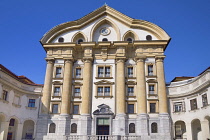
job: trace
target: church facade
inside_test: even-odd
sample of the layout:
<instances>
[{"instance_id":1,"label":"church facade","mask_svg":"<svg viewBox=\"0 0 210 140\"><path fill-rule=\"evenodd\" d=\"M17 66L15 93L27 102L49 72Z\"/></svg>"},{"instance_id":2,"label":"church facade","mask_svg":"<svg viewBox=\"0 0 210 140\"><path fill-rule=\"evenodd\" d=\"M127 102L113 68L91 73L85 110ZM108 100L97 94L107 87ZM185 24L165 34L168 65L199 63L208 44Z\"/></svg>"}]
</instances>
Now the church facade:
<instances>
[{"instance_id":1,"label":"church facade","mask_svg":"<svg viewBox=\"0 0 210 140\"><path fill-rule=\"evenodd\" d=\"M108 6L105 5L95 11L76 21L69 22L56 26L44 35L41 42L47 54L46 58L47 64L46 74L43 92L41 112L38 119L37 130L37 139L55 137L59 138L65 135L71 138L75 135L90 137L96 135L110 135L110 137L126 136L128 139L134 137L144 139L171 139L171 121L169 117L163 63L165 57L164 52L170 40L170 38L166 32L155 24L146 21L133 19L119 12Z\"/></svg>"},{"instance_id":2,"label":"church facade","mask_svg":"<svg viewBox=\"0 0 210 140\"><path fill-rule=\"evenodd\" d=\"M2 66L0 78L0 137L4 140L9 139L26 140L30 139L41 140L53 140L57 139L80 140L90 140L94 139L103 140L107 139L112 140L150 140L193 139L197 140L210 138L210 109L209 105L210 87L210 67L196 77L176 77L170 84L166 84L164 74L164 61L165 57L164 52L170 41L170 37L162 28L148 21L133 19L106 5L105 5L78 20L64 23L56 26L47 32L40 41L46 53L46 59L47 64L44 85L37 85L28 79L23 80ZM4 91L9 91L9 100L5 97ZM8 110L2 108L9 105ZM14 81L20 85L14 85ZM25 112L28 116L23 115ZM29 132L27 128L31 128Z\"/></svg>"}]
</instances>

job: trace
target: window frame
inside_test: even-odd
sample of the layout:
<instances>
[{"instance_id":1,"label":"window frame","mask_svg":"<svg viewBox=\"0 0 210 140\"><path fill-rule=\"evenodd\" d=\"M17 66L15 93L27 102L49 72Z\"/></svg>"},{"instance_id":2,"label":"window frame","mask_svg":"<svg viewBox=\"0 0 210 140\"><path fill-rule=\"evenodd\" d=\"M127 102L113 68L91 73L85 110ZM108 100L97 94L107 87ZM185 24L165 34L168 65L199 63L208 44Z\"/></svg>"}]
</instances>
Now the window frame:
<instances>
[{"instance_id":1,"label":"window frame","mask_svg":"<svg viewBox=\"0 0 210 140\"><path fill-rule=\"evenodd\" d=\"M135 96L135 90L134 86L130 86L130 84L127 88L127 95L128 97L132 97ZM132 94L129 93L129 88L132 88L133 90Z\"/></svg>"},{"instance_id":2,"label":"window frame","mask_svg":"<svg viewBox=\"0 0 210 140\"><path fill-rule=\"evenodd\" d=\"M80 104L73 104L72 109L72 114L75 115L80 115ZM74 107L77 106L78 106L78 111L77 109L78 113L75 113Z\"/></svg>"},{"instance_id":3,"label":"window frame","mask_svg":"<svg viewBox=\"0 0 210 140\"><path fill-rule=\"evenodd\" d=\"M51 110L52 114L59 114L59 104L57 103L53 103L52 105L52 109ZM56 106L57 104L57 112L54 112L54 106Z\"/></svg>"},{"instance_id":4,"label":"window frame","mask_svg":"<svg viewBox=\"0 0 210 140\"><path fill-rule=\"evenodd\" d=\"M7 101L8 101L8 93L10 93L6 90L3 90L2 96L2 100Z\"/></svg>"},{"instance_id":5,"label":"window frame","mask_svg":"<svg viewBox=\"0 0 210 140\"><path fill-rule=\"evenodd\" d=\"M112 66L110 65L97 65L96 68L96 77L97 75L96 79L111 79L112 77ZM103 76L98 76L100 75L99 72L99 68L102 68L103 71L101 72L103 72L102 75ZM106 68L109 68L109 74L107 74Z\"/></svg>"},{"instance_id":6,"label":"window frame","mask_svg":"<svg viewBox=\"0 0 210 140\"><path fill-rule=\"evenodd\" d=\"M197 98L193 98L195 99L191 99L190 102L190 109L192 110L194 110L198 109Z\"/></svg>"},{"instance_id":7,"label":"window frame","mask_svg":"<svg viewBox=\"0 0 210 140\"><path fill-rule=\"evenodd\" d=\"M202 98L202 103L203 107L209 106L208 105L208 100L207 93L206 93L201 96Z\"/></svg>"},{"instance_id":8,"label":"window frame","mask_svg":"<svg viewBox=\"0 0 210 140\"><path fill-rule=\"evenodd\" d=\"M74 90L73 94L74 93L73 97L76 98L82 97L81 96L81 87L79 86L74 86ZM75 89L79 89L79 92L75 92L77 91ZM79 94L77 97L76 93L80 93Z\"/></svg>"},{"instance_id":9,"label":"window frame","mask_svg":"<svg viewBox=\"0 0 210 140\"><path fill-rule=\"evenodd\" d=\"M147 77L156 77L156 64L154 63L146 63L146 67L145 74ZM151 66L151 64L153 68L153 72L151 76L149 73L149 66Z\"/></svg>"},{"instance_id":10,"label":"window frame","mask_svg":"<svg viewBox=\"0 0 210 140\"><path fill-rule=\"evenodd\" d=\"M132 114L136 114L136 102L134 102L130 101L132 102L127 102L126 111L127 109L126 113L127 111L127 114L132 115ZM130 112L129 107L129 105L132 105L133 107L133 112Z\"/></svg>"},{"instance_id":11,"label":"window frame","mask_svg":"<svg viewBox=\"0 0 210 140\"><path fill-rule=\"evenodd\" d=\"M103 97L104 98L108 98L106 97L111 98L112 96L112 85L97 85L96 88L96 92L95 97L98 98ZM106 95L105 89L108 88L109 88L109 95ZM102 88L102 90L101 95L97 94L100 92L98 92L99 90L97 89Z\"/></svg>"},{"instance_id":12,"label":"window frame","mask_svg":"<svg viewBox=\"0 0 210 140\"><path fill-rule=\"evenodd\" d=\"M58 79L62 79L63 77L63 69L64 71L63 65L55 65L54 68L53 78ZM57 76L57 69L60 68L61 69L60 76Z\"/></svg>"},{"instance_id":13,"label":"window frame","mask_svg":"<svg viewBox=\"0 0 210 140\"><path fill-rule=\"evenodd\" d=\"M82 77L82 67L76 67L75 70L75 74L74 75L75 79L81 79ZM80 74L81 75L77 76L77 70L79 70L80 68Z\"/></svg>"},{"instance_id":14,"label":"window frame","mask_svg":"<svg viewBox=\"0 0 210 140\"><path fill-rule=\"evenodd\" d=\"M32 98L30 98L28 99L28 103L27 107L31 108L35 108L36 106L36 99ZM30 100L35 100L33 101L35 102L30 102ZM29 106L33 104L31 103L33 103L34 106Z\"/></svg>"}]
</instances>

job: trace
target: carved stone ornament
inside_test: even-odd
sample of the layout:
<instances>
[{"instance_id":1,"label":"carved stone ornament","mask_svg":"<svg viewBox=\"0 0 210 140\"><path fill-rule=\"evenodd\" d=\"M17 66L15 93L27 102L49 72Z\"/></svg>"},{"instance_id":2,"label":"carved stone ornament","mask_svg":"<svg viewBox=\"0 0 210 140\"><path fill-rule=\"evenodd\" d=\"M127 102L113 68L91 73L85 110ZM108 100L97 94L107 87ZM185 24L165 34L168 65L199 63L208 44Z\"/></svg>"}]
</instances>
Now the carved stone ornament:
<instances>
[{"instance_id":1,"label":"carved stone ornament","mask_svg":"<svg viewBox=\"0 0 210 140\"><path fill-rule=\"evenodd\" d=\"M92 113L95 115L111 115L115 114L111 111L109 106L105 104L102 104L97 107L99 108Z\"/></svg>"},{"instance_id":2,"label":"carved stone ornament","mask_svg":"<svg viewBox=\"0 0 210 140\"><path fill-rule=\"evenodd\" d=\"M113 85L114 83L115 82L111 82L106 80L102 80L94 83L96 85L105 85L103 84L108 85Z\"/></svg>"}]
</instances>

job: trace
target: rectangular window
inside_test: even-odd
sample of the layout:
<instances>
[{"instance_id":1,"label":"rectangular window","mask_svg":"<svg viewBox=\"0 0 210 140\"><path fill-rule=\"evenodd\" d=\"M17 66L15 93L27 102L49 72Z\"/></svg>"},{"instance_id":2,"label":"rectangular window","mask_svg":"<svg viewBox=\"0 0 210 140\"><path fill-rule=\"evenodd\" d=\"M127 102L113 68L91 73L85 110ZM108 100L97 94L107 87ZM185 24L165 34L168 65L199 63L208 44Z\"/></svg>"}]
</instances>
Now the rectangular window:
<instances>
[{"instance_id":1,"label":"rectangular window","mask_svg":"<svg viewBox=\"0 0 210 140\"><path fill-rule=\"evenodd\" d=\"M150 103L150 113L156 113L156 103Z\"/></svg>"},{"instance_id":2,"label":"rectangular window","mask_svg":"<svg viewBox=\"0 0 210 140\"><path fill-rule=\"evenodd\" d=\"M29 107L35 107L35 99L29 99L28 106Z\"/></svg>"},{"instance_id":3,"label":"rectangular window","mask_svg":"<svg viewBox=\"0 0 210 140\"><path fill-rule=\"evenodd\" d=\"M97 91L97 95L100 96L110 96L110 87L98 87Z\"/></svg>"},{"instance_id":4,"label":"rectangular window","mask_svg":"<svg viewBox=\"0 0 210 140\"><path fill-rule=\"evenodd\" d=\"M110 87L105 87L104 90L104 96L110 96Z\"/></svg>"},{"instance_id":5,"label":"rectangular window","mask_svg":"<svg viewBox=\"0 0 210 140\"><path fill-rule=\"evenodd\" d=\"M153 65L148 65L148 76L153 76Z\"/></svg>"},{"instance_id":6,"label":"rectangular window","mask_svg":"<svg viewBox=\"0 0 210 140\"><path fill-rule=\"evenodd\" d=\"M74 105L73 108L73 114L79 114L79 105Z\"/></svg>"},{"instance_id":7,"label":"rectangular window","mask_svg":"<svg viewBox=\"0 0 210 140\"><path fill-rule=\"evenodd\" d=\"M127 109L128 114L134 114L134 104L128 104Z\"/></svg>"},{"instance_id":8,"label":"rectangular window","mask_svg":"<svg viewBox=\"0 0 210 140\"><path fill-rule=\"evenodd\" d=\"M79 87L75 87L74 91L74 95L75 97L79 97L80 95L80 88Z\"/></svg>"},{"instance_id":9,"label":"rectangular window","mask_svg":"<svg viewBox=\"0 0 210 140\"><path fill-rule=\"evenodd\" d=\"M76 78L81 78L81 68L76 68Z\"/></svg>"},{"instance_id":10,"label":"rectangular window","mask_svg":"<svg viewBox=\"0 0 210 140\"><path fill-rule=\"evenodd\" d=\"M60 67L56 67L56 73L55 77L58 78L62 77L61 76L62 68Z\"/></svg>"},{"instance_id":11,"label":"rectangular window","mask_svg":"<svg viewBox=\"0 0 210 140\"><path fill-rule=\"evenodd\" d=\"M58 112L58 104L53 104L52 107L52 112L53 114L57 114Z\"/></svg>"},{"instance_id":12,"label":"rectangular window","mask_svg":"<svg viewBox=\"0 0 210 140\"><path fill-rule=\"evenodd\" d=\"M149 85L149 94L154 94L154 85Z\"/></svg>"},{"instance_id":13,"label":"rectangular window","mask_svg":"<svg viewBox=\"0 0 210 140\"><path fill-rule=\"evenodd\" d=\"M181 102L177 102L175 103L174 104L174 112L182 112L183 110L183 103Z\"/></svg>"},{"instance_id":14,"label":"rectangular window","mask_svg":"<svg viewBox=\"0 0 210 140\"><path fill-rule=\"evenodd\" d=\"M134 96L134 87L128 87L127 90L128 96Z\"/></svg>"},{"instance_id":15,"label":"rectangular window","mask_svg":"<svg viewBox=\"0 0 210 140\"><path fill-rule=\"evenodd\" d=\"M3 90L3 94L2 99L6 101L8 96L8 92L9 91Z\"/></svg>"},{"instance_id":16,"label":"rectangular window","mask_svg":"<svg viewBox=\"0 0 210 140\"><path fill-rule=\"evenodd\" d=\"M104 67L101 66L99 67L98 68L98 77L110 77L111 76L110 67L111 66L102 66Z\"/></svg>"},{"instance_id":17,"label":"rectangular window","mask_svg":"<svg viewBox=\"0 0 210 140\"><path fill-rule=\"evenodd\" d=\"M203 107L208 105L207 94L203 94L202 97Z\"/></svg>"},{"instance_id":18,"label":"rectangular window","mask_svg":"<svg viewBox=\"0 0 210 140\"><path fill-rule=\"evenodd\" d=\"M60 87L54 87L54 96L60 96Z\"/></svg>"},{"instance_id":19,"label":"rectangular window","mask_svg":"<svg viewBox=\"0 0 210 140\"><path fill-rule=\"evenodd\" d=\"M190 99L191 110L193 110L197 109L197 100L196 99L192 99L191 101Z\"/></svg>"},{"instance_id":20,"label":"rectangular window","mask_svg":"<svg viewBox=\"0 0 210 140\"><path fill-rule=\"evenodd\" d=\"M18 96L14 96L14 100L13 103L17 105L19 105L20 99L20 97Z\"/></svg>"},{"instance_id":21,"label":"rectangular window","mask_svg":"<svg viewBox=\"0 0 210 140\"><path fill-rule=\"evenodd\" d=\"M133 77L133 67L128 67L128 77Z\"/></svg>"}]
</instances>

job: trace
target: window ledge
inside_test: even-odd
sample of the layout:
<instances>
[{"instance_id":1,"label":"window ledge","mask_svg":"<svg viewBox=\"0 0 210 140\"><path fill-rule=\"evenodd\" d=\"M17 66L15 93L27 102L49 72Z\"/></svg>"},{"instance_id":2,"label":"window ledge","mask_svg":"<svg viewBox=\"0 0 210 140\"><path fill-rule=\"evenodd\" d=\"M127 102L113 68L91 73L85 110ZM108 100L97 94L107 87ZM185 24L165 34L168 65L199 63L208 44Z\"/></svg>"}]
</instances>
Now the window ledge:
<instances>
[{"instance_id":1,"label":"window ledge","mask_svg":"<svg viewBox=\"0 0 210 140\"><path fill-rule=\"evenodd\" d=\"M159 112L147 112L150 114L159 114Z\"/></svg>"},{"instance_id":2,"label":"window ledge","mask_svg":"<svg viewBox=\"0 0 210 140\"><path fill-rule=\"evenodd\" d=\"M138 113L126 113L129 115L136 115Z\"/></svg>"},{"instance_id":3,"label":"window ledge","mask_svg":"<svg viewBox=\"0 0 210 140\"><path fill-rule=\"evenodd\" d=\"M73 78L73 80L83 80L83 78Z\"/></svg>"},{"instance_id":4,"label":"window ledge","mask_svg":"<svg viewBox=\"0 0 210 140\"><path fill-rule=\"evenodd\" d=\"M14 103L12 103L12 105L18 108L19 108L21 107L22 106Z\"/></svg>"},{"instance_id":5,"label":"window ledge","mask_svg":"<svg viewBox=\"0 0 210 140\"><path fill-rule=\"evenodd\" d=\"M150 75L152 76L148 75L145 77L150 78L156 78L158 76L154 75Z\"/></svg>"},{"instance_id":6,"label":"window ledge","mask_svg":"<svg viewBox=\"0 0 210 140\"><path fill-rule=\"evenodd\" d=\"M181 111L179 112L173 112L173 114L177 114L177 115L185 113L187 111Z\"/></svg>"},{"instance_id":7,"label":"window ledge","mask_svg":"<svg viewBox=\"0 0 210 140\"><path fill-rule=\"evenodd\" d=\"M73 98L77 98L81 99L83 97L79 96L73 96Z\"/></svg>"},{"instance_id":8,"label":"window ledge","mask_svg":"<svg viewBox=\"0 0 210 140\"><path fill-rule=\"evenodd\" d=\"M158 96L158 94L154 94L156 93L152 94L148 94L148 96Z\"/></svg>"},{"instance_id":9,"label":"window ledge","mask_svg":"<svg viewBox=\"0 0 210 140\"><path fill-rule=\"evenodd\" d=\"M136 98L136 96L127 96L127 98Z\"/></svg>"},{"instance_id":10,"label":"window ledge","mask_svg":"<svg viewBox=\"0 0 210 140\"><path fill-rule=\"evenodd\" d=\"M210 106L210 104L206 104L208 105L201 107L201 109L205 109Z\"/></svg>"},{"instance_id":11,"label":"window ledge","mask_svg":"<svg viewBox=\"0 0 210 140\"><path fill-rule=\"evenodd\" d=\"M36 110L38 108L36 107L30 107L26 106L26 109L32 110Z\"/></svg>"},{"instance_id":12,"label":"window ledge","mask_svg":"<svg viewBox=\"0 0 210 140\"><path fill-rule=\"evenodd\" d=\"M55 79L60 80L64 78L62 77L54 77L53 80Z\"/></svg>"},{"instance_id":13,"label":"window ledge","mask_svg":"<svg viewBox=\"0 0 210 140\"><path fill-rule=\"evenodd\" d=\"M52 98L61 98L61 96L52 96Z\"/></svg>"},{"instance_id":14,"label":"window ledge","mask_svg":"<svg viewBox=\"0 0 210 140\"><path fill-rule=\"evenodd\" d=\"M113 96L95 96L95 98L113 98Z\"/></svg>"},{"instance_id":15,"label":"window ledge","mask_svg":"<svg viewBox=\"0 0 210 140\"><path fill-rule=\"evenodd\" d=\"M71 114L74 115L81 115L79 114Z\"/></svg>"},{"instance_id":16,"label":"window ledge","mask_svg":"<svg viewBox=\"0 0 210 140\"><path fill-rule=\"evenodd\" d=\"M2 103L7 103L8 105L9 101L5 100L4 100L0 98L0 101L4 102Z\"/></svg>"},{"instance_id":17,"label":"window ledge","mask_svg":"<svg viewBox=\"0 0 210 140\"><path fill-rule=\"evenodd\" d=\"M126 77L126 79L136 79L136 77Z\"/></svg>"},{"instance_id":18,"label":"window ledge","mask_svg":"<svg viewBox=\"0 0 210 140\"><path fill-rule=\"evenodd\" d=\"M113 77L94 77L97 79L113 79Z\"/></svg>"},{"instance_id":19,"label":"window ledge","mask_svg":"<svg viewBox=\"0 0 210 140\"><path fill-rule=\"evenodd\" d=\"M190 112L195 112L199 110L199 108L191 110L188 111Z\"/></svg>"},{"instance_id":20,"label":"window ledge","mask_svg":"<svg viewBox=\"0 0 210 140\"><path fill-rule=\"evenodd\" d=\"M52 115L59 115L61 113L49 113Z\"/></svg>"}]
</instances>

